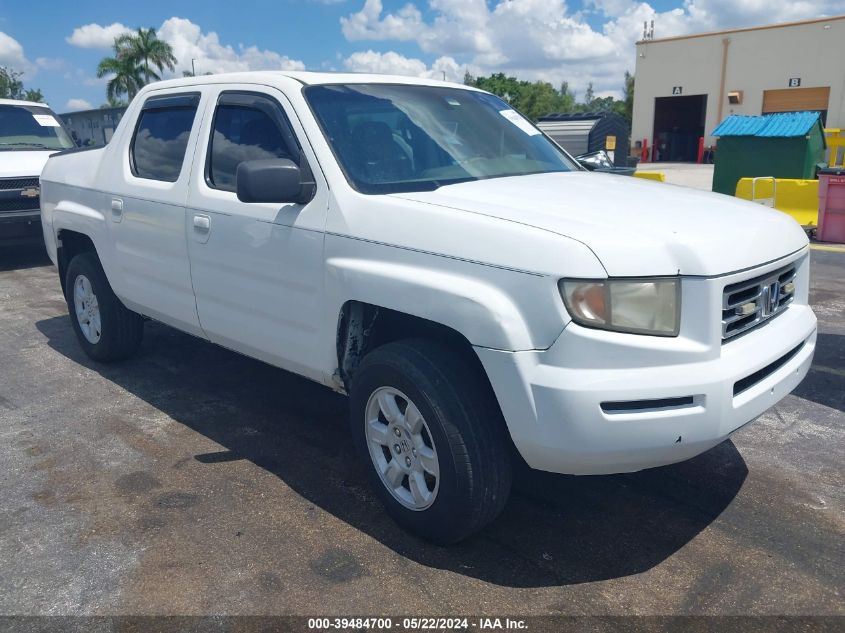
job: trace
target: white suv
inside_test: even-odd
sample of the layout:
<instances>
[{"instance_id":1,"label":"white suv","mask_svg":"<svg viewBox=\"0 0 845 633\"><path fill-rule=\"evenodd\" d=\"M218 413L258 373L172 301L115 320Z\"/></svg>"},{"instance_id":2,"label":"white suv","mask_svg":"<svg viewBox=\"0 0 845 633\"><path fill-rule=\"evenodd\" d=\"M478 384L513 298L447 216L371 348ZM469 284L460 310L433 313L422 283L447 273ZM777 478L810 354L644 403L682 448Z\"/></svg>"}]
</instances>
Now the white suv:
<instances>
[{"instance_id":1,"label":"white suv","mask_svg":"<svg viewBox=\"0 0 845 633\"><path fill-rule=\"evenodd\" d=\"M802 229L786 215L724 196L583 170L532 124L497 97L475 89L434 81L384 76L264 72L174 80L149 85L134 99L108 147L64 154L49 161L42 177L43 226L50 255L58 267L78 340L91 357L104 362L124 358L137 351L147 317L311 379L350 396L352 437L389 512L399 523L430 539L448 543L470 535L495 517L509 496L511 445L534 468L561 473L588 474L627 472L684 460L711 448L790 392L808 372L816 342L816 320L808 304L808 244Z\"/></svg>"}]
</instances>

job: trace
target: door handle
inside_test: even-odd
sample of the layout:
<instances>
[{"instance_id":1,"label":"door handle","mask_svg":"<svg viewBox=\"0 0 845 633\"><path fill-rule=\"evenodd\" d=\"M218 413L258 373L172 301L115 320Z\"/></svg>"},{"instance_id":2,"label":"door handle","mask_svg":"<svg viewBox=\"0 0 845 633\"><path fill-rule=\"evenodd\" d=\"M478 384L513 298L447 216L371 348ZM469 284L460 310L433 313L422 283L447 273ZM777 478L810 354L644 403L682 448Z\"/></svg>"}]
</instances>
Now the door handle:
<instances>
[{"instance_id":1,"label":"door handle","mask_svg":"<svg viewBox=\"0 0 845 633\"><path fill-rule=\"evenodd\" d=\"M203 214L195 214L192 219L194 239L197 243L204 244L208 242L210 234L210 216Z\"/></svg>"},{"instance_id":2,"label":"door handle","mask_svg":"<svg viewBox=\"0 0 845 633\"><path fill-rule=\"evenodd\" d=\"M113 221L118 222L118 223L122 220L123 208L123 203L122 199L116 198L111 200L111 213Z\"/></svg>"},{"instance_id":3,"label":"door handle","mask_svg":"<svg viewBox=\"0 0 845 633\"><path fill-rule=\"evenodd\" d=\"M198 232L205 233L210 230L210 217L203 215L195 215L193 218L193 223L194 229Z\"/></svg>"}]
</instances>

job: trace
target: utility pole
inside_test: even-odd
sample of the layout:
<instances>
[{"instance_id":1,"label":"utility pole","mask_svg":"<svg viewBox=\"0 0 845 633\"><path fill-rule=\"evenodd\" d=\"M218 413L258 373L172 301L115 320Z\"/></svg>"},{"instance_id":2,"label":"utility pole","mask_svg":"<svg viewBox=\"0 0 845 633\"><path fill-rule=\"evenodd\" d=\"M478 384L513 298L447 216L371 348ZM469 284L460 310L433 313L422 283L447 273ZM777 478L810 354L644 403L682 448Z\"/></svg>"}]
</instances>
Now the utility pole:
<instances>
[{"instance_id":1,"label":"utility pole","mask_svg":"<svg viewBox=\"0 0 845 633\"><path fill-rule=\"evenodd\" d=\"M196 76L195 65L195 60L193 57L191 61L192 63L192 75L195 76Z\"/></svg>"}]
</instances>

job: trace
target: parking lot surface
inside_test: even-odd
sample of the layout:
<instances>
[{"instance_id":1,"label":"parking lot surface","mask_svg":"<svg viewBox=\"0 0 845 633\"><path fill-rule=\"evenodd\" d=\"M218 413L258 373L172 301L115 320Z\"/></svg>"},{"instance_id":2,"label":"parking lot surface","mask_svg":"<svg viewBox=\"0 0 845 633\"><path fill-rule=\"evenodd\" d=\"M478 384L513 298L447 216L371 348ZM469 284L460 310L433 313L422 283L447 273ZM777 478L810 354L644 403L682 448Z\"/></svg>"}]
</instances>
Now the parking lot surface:
<instances>
[{"instance_id":1,"label":"parking lot surface","mask_svg":"<svg viewBox=\"0 0 845 633\"><path fill-rule=\"evenodd\" d=\"M84 356L74 337L56 272L39 250L0 253L0 614L294 614L299 615L450 614L845 614L845 283L845 253L813 251L811 300L821 323L815 365L796 392L716 448L689 462L629 475L581 478L522 471L504 514L481 534L458 546L443 548L424 543L398 529L382 511L352 456L345 399L315 384L154 323L148 323L140 356L119 365L98 365Z\"/></svg>"},{"instance_id":2,"label":"parking lot surface","mask_svg":"<svg viewBox=\"0 0 845 633\"><path fill-rule=\"evenodd\" d=\"M637 168L639 171L650 172L663 172L667 183L708 191L712 191L712 185L714 168L714 164L675 163L665 162L658 162L654 163L640 163Z\"/></svg>"}]
</instances>

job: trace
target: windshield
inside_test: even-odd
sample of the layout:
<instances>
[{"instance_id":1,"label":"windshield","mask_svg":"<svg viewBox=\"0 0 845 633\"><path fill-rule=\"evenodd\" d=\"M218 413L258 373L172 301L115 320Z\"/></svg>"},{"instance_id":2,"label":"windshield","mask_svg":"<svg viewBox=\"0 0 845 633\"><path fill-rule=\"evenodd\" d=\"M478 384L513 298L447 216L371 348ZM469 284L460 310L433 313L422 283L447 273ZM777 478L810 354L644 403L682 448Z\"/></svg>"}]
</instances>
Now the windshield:
<instances>
[{"instance_id":1,"label":"windshield","mask_svg":"<svg viewBox=\"0 0 845 633\"><path fill-rule=\"evenodd\" d=\"M0 151L44 149L51 150L60 150L74 147L74 143L51 110L45 107L9 105L0 105Z\"/></svg>"},{"instance_id":2,"label":"windshield","mask_svg":"<svg viewBox=\"0 0 845 633\"><path fill-rule=\"evenodd\" d=\"M348 84L306 87L304 94L349 181L358 191L368 194L433 190L444 185L474 180L539 173L573 171L579 168L532 124L500 99L486 93L455 88L388 84Z\"/></svg>"}]
</instances>

